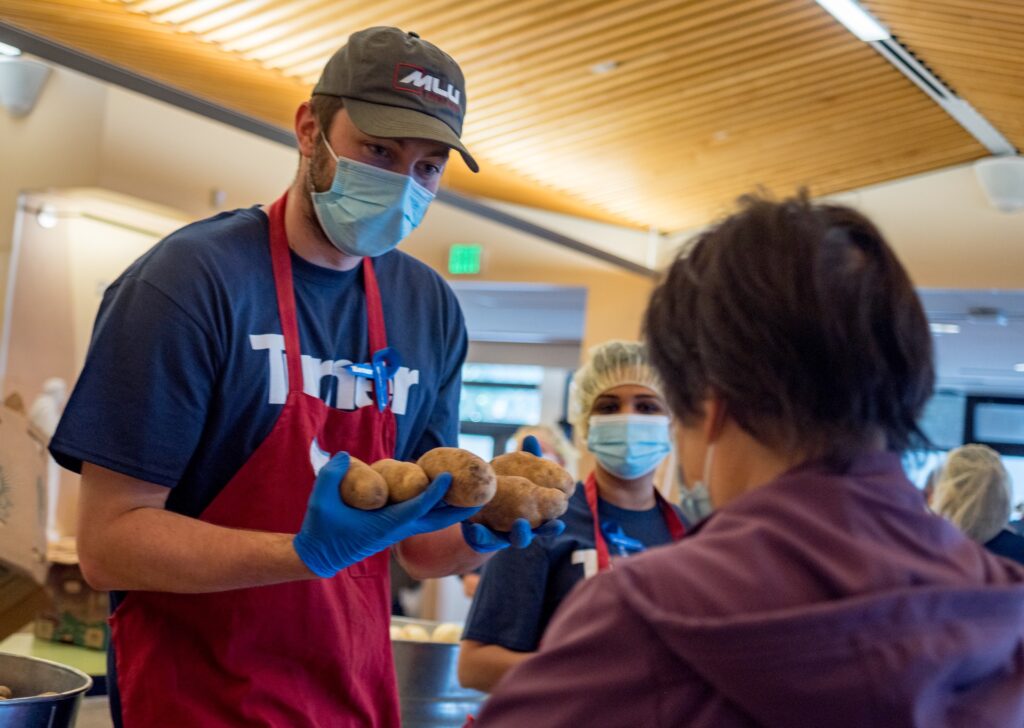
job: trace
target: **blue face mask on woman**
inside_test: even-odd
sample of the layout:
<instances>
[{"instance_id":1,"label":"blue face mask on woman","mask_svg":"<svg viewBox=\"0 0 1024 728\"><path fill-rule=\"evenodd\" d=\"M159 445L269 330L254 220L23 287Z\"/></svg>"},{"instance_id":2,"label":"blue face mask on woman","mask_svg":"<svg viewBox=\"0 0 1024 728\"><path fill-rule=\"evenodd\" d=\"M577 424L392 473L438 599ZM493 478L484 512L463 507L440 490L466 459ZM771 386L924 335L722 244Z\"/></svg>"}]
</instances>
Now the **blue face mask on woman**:
<instances>
[{"instance_id":1,"label":"blue face mask on woman","mask_svg":"<svg viewBox=\"0 0 1024 728\"><path fill-rule=\"evenodd\" d=\"M410 177L345 158L338 158L321 133L321 138L336 163L335 175L329 191L311 193L315 213L326 236L336 248L347 255L363 257L377 257L393 249L419 225L434 195Z\"/></svg>"},{"instance_id":2,"label":"blue face mask on woman","mask_svg":"<svg viewBox=\"0 0 1024 728\"><path fill-rule=\"evenodd\" d=\"M638 478L653 471L670 451L669 417L662 415L615 414L611 415L593 415L589 421L588 448L594 455L603 468L614 475L627 480Z\"/></svg>"}]
</instances>

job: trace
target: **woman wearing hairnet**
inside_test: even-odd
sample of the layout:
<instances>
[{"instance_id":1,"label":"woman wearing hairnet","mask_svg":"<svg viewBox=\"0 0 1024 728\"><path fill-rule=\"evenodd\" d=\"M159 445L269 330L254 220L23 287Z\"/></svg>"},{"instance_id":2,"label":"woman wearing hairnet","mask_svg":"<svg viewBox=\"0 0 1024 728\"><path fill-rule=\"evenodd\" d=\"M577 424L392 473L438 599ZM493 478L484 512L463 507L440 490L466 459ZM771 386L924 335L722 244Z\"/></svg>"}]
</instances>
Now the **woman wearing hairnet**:
<instances>
[{"instance_id":1,"label":"woman wearing hairnet","mask_svg":"<svg viewBox=\"0 0 1024 728\"><path fill-rule=\"evenodd\" d=\"M996 554L1024 564L1024 539L1007 528L1011 513L1011 481L998 453L985 445L967 444L950 452L937 480L932 501L932 509L955 524L968 536Z\"/></svg>"},{"instance_id":2,"label":"woman wearing hairnet","mask_svg":"<svg viewBox=\"0 0 1024 728\"><path fill-rule=\"evenodd\" d=\"M596 460L594 472L577 488L564 517L565 531L557 537L538 539L529 547L514 554L498 553L486 567L470 612L460 652L459 679L464 686L489 691L509 669L530 656L537 648L542 635L557 606L577 582L612 567L613 560L681 539L685 530L679 509L666 503L654 486L655 470L671 449L670 423L660 383L648 361L645 348L637 342L611 341L591 350L589 361L575 374L570 394L570 420Z\"/></svg>"}]
</instances>

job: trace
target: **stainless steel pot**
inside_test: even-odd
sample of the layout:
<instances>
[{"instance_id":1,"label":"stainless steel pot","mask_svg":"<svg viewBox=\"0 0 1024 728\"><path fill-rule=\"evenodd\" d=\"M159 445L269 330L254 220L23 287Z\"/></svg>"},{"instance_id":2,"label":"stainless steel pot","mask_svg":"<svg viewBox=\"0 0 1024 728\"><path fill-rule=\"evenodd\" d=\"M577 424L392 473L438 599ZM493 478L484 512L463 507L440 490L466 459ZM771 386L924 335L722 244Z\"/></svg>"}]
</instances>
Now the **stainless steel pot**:
<instances>
[{"instance_id":1,"label":"stainless steel pot","mask_svg":"<svg viewBox=\"0 0 1024 728\"><path fill-rule=\"evenodd\" d=\"M481 692L461 687L457 680L458 643L425 642L394 639L392 645L395 664L403 728L436 728L463 725L469 715L476 715L486 695ZM419 624L431 634L439 622L395 617L391 623L397 626Z\"/></svg>"},{"instance_id":2,"label":"stainless steel pot","mask_svg":"<svg viewBox=\"0 0 1024 728\"><path fill-rule=\"evenodd\" d=\"M0 702L0 728L69 728L74 725L82 696L92 685L92 679L83 672L67 666L41 659L7 653L0 653L0 683L11 688L14 698ZM51 696L38 696L44 692L56 692Z\"/></svg>"}]
</instances>

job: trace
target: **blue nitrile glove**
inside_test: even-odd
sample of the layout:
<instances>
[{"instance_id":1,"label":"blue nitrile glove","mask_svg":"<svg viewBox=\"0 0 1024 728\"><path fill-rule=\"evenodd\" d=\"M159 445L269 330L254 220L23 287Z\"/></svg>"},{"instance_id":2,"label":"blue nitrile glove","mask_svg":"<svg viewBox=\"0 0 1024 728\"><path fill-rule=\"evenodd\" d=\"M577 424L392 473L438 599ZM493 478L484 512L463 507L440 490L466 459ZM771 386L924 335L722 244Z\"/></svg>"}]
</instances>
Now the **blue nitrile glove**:
<instances>
[{"instance_id":1,"label":"blue nitrile glove","mask_svg":"<svg viewBox=\"0 0 1024 728\"><path fill-rule=\"evenodd\" d=\"M537 457L542 457L542 451L539 442L535 436L529 435L524 438L522 444L521 451L531 454Z\"/></svg>"},{"instance_id":2,"label":"blue nitrile glove","mask_svg":"<svg viewBox=\"0 0 1024 728\"><path fill-rule=\"evenodd\" d=\"M464 539L471 549L480 553L489 553L510 547L519 548L524 548L530 545L534 538L540 536L558 536L565 530L565 523L557 518L543 524L534 530L530 529L529 522L525 519L516 519L513 523L512 529L507 533L495 531L479 523L473 523L465 521L461 524Z\"/></svg>"},{"instance_id":3,"label":"blue nitrile glove","mask_svg":"<svg viewBox=\"0 0 1024 728\"><path fill-rule=\"evenodd\" d=\"M527 519L518 519L513 522L512 529L507 533L498 532L478 523L462 522L462 531L464 540L475 551L482 553L494 552L511 546L515 548L526 548L536 536L558 536L565 530L565 524L560 520L554 519L543 524L535 530L531 530ZM541 457L541 450L538 440L532 435L524 438L521 450L537 457Z\"/></svg>"},{"instance_id":4,"label":"blue nitrile glove","mask_svg":"<svg viewBox=\"0 0 1024 728\"><path fill-rule=\"evenodd\" d=\"M452 481L449 473L440 474L419 496L404 502L374 510L355 509L344 503L340 497L339 486L348 470L350 461L349 455L343 452L337 454L321 469L313 487L302 526L293 543L296 552L309 569L320 577L331 577L341 570L413 535L444 529L473 515L480 507L454 507L441 501Z\"/></svg>"}]
</instances>

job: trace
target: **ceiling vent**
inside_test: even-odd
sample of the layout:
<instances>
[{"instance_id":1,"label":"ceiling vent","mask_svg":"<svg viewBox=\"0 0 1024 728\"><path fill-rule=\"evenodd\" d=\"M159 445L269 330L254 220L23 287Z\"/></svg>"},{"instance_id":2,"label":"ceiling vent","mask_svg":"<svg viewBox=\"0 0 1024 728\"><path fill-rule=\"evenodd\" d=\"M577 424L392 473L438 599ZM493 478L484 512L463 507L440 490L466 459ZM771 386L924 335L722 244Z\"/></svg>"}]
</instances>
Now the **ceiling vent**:
<instances>
[{"instance_id":1,"label":"ceiling vent","mask_svg":"<svg viewBox=\"0 0 1024 728\"><path fill-rule=\"evenodd\" d=\"M912 53L895 38L891 37L880 40L871 41L870 45L930 97L994 155L1014 155L1016 150L1012 143L1008 140L983 116L969 103L961 98Z\"/></svg>"}]
</instances>

